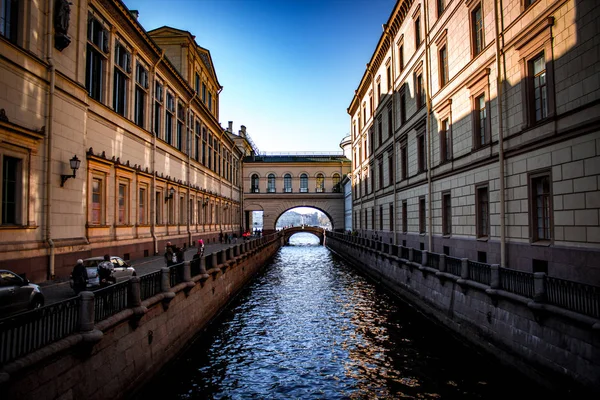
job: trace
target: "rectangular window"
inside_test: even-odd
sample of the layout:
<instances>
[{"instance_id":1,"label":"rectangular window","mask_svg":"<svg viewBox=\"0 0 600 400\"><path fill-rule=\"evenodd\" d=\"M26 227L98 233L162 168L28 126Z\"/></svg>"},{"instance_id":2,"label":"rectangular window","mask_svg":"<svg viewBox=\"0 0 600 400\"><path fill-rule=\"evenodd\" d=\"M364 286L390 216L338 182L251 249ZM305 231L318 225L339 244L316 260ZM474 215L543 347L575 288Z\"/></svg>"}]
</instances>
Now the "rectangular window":
<instances>
[{"instance_id":1,"label":"rectangular window","mask_svg":"<svg viewBox=\"0 0 600 400\"><path fill-rule=\"evenodd\" d=\"M426 231L426 212L425 197L420 197L419 200L419 233L424 234Z\"/></svg>"},{"instance_id":2,"label":"rectangular window","mask_svg":"<svg viewBox=\"0 0 600 400\"><path fill-rule=\"evenodd\" d=\"M532 107L533 111L533 120L536 122L542 120L548 116L547 84L546 79L546 65L543 53L538 56L529 62L530 74L533 80L533 103Z\"/></svg>"},{"instance_id":3,"label":"rectangular window","mask_svg":"<svg viewBox=\"0 0 600 400\"><path fill-rule=\"evenodd\" d=\"M442 14L445 9L446 5L446 0L436 0L437 10L437 17L439 18Z\"/></svg>"},{"instance_id":4,"label":"rectangular window","mask_svg":"<svg viewBox=\"0 0 600 400\"><path fill-rule=\"evenodd\" d=\"M142 65L138 63L136 67L136 80L135 95L134 118L134 123L140 127L144 129L145 121L146 98L148 86L148 72Z\"/></svg>"},{"instance_id":5,"label":"rectangular window","mask_svg":"<svg viewBox=\"0 0 600 400\"><path fill-rule=\"evenodd\" d=\"M127 184L123 183L119 183L118 188L118 216L117 223L120 225L124 225L128 223L127 207L128 208Z\"/></svg>"},{"instance_id":6,"label":"rectangular window","mask_svg":"<svg viewBox=\"0 0 600 400\"><path fill-rule=\"evenodd\" d=\"M209 91L208 94L208 108L211 113L213 111L212 104L213 97L212 96L212 92Z\"/></svg>"},{"instance_id":7,"label":"rectangular window","mask_svg":"<svg viewBox=\"0 0 600 400\"><path fill-rule=\"evenodd\" d=\"M122 44L117 43L115 47L114 85L113 88L113 107L114 111L123 116L127 117L127 99L129 79L129 75L131 72L131 55Z\"/></svg>"},{"instance_id":8,"label":"rectangular window","mask_svg":"<svg viewBox=\"0 0 600 400\"><path fill-rule=\"evenodd\" d=\"M452 159L452 150L451 133L449 127L449 119L445 119L440 122L440 163L446 162Z\"/></svg>"},{"instance_id":9,"label":"rectangular window","mask_svg":"<svg viewBox=\"0 0 600 400\"><path fill-rule=\"evenodd\" d=\"M415 46L418 50L418 48L420 45L422 40L421 37L421 31L420 20L420 16L418 16L415 20L414 27L415 25Z\"/></svg>"},{"instance_id":10,"label":"rectangular window","mask_svg":"<svg viewBox=\"0 0 600 400\"><path fill-rule=\"evenodd\" d=\"M399 73L401 73L403 71L404 67L404 51L403 44L401 44L400 43L398 52L399 64Z\"/></svg>"},{"instance_id":11,"label":"rectangular window","mask_svg":"<svg viewBox=\"0 0 600 400\"><path fill-rule=\"evenodd\" d=\"M383 230L383 205L380 205L379 210L379 229L382 230Z\"/></svg>"},{"instance_id":12,"label":"rectangular window","mask_svg":"<svg viewBox=\"0 0 600 400\"><path fill-rule=\"evenodd\" d=\"M370 191L369 193L373 192L375 189L375 173L374 164L371 164L370 167Z\"/></svg>"},{"instance_id":13,"label":"rectangular window","mask_svg":"<svg viewBox=\"0 0 600 400\"><path fill-rule=\"evenodd\" d=\"M197 71L195 74L195 89L196 95L200 95L200 76Z\"/></svg>"},{"instance_id":14,"label":"rectangular window","mask_svg":"<svg viewBox=\"0 0 600 400\"><path fill-rule=\"evenodd\" d=\"M378 80L377 85L377 99L379 103L381 100L381 84L380 80Z\"/></svg>"},{"instance_id":15,"label":"rectangular window","mask_svg":"<svg viewBox=\"0 0 600 400\"><path fill-rule=\"evenodd\" d=\"M92 179L91 202L91 224L96 225L101 225L104 223L103 200L103 180L99 178L94 178Z\"/></svg>"},{"instance_id":16,"label":"rectangular window","mask_svg":"<svg viewBox=\"0 0 600 400\"><path fill-rule=\"evenodd\" d=\"M168 144L172 144L173 137L172 133L173 129L173 121L175 109L175 103L174 98L172 94L167 92L166 99L165 125L165 140Z\"/></svg>"},{"instance_id":17,"label":"rectangular window","mask_svg":"<svg viewBox=\"0 0 600 400\"><path fill-rule=\"evenodd\" d=\"M449 193L444 193L442 196L442 231L443 235L450 235L452 231L452 215L451 194Z\"/></svg>"},{"instance_id":18,"label":"rectangular window","mask_svg":"<svg viewBox=\"0 0 600 400\"><path fill-rule=\"evenodd\" d=\"M200 161L201 133L200 121L196 120L195 125L194 147L194 158L196 161Z\"/></svg>"},{"instance_id":19,"label":"rectangular window","mask_svg":"<svg viewBox=\"0 0 600 400\"><path fill-rule=\"evenodd\" d=\"M403 201L402 204L402 231L403 233L407 233L408 229L408 218L407 201Z\"/></svg>"},{"instance_id":20,"label":"rectangular window","mask_svg":"<svg viewBox=\"0 0 600 400\"><path fill-rule=\"evenodd\" d=\"M0 34L13 43L17 45L19 22L19 0L0 0Z\"/></svg>"},{"instance_id":21,"label":"rectangular window","mask_svg":"<svg viewBox=\"0 0 600 400\"><path fill-rule=\"evenodd\" d=\"M423 84L423 75L419 73L416 77L416 91L417 109L418 109L424 106L426 101L425 96L425 90Z\"/></svg>"},{"instance_id":22,"label":"rectangular window","mask_svg":"<svg viewBox=\"0 0 600 400\"><path fill-rule=\"evenodd\" d=\"M392 107L388 107L388 116L387 121L388 127L387 128L388 133L388 137L392 137L393 135L393 114Z\"/></svg>"},{"instance_id":23,"label":"rectangular window","mask_svg":"<svg viewBox=\"0 0 600 400\"><path fill-rule=\"evenodd\" d=\"M155 196L155 212L156 224L161 225L163 224L162 211L164 201L162 195L161 191L156 191Z\"/></svg>"},{"instance_id":24,"label":"rectangular window","mask_svg":"<svg viewBox=\"0 0 600 400\"><path fill-rule=\"evenodd\" d=\"M390 232L393 232L395 228L394 227L394 221L395 217L394 212L394 207L392 203L390 203L389 206L389 228Z\"/></svg>"},{"instance_id":25,"label":"rectangular window","mask_svg":"<svg viewBox=\"0 0 600 400\"><path fill-rule=\"evenodd\" d=\"M89 97L99 102L103 102L104 71L109 46L108 31L103 27L102 23L89 14L88 19L87 45L86 60L86 86Z\"/></svg>"},{"instance_id":26,"label":"rectangular window","mask_svg":"<svg viewBox=\"0 0 600 400\"><path fill-rule=\"evenodd\" d=\"M378 140L378 145L381 146L383 142L383 136L382 121L381 117L379 117L377 122Z\"/></svg>"},{"instance_id":27,"label":"rectangular window","mask_svg":"<svg viewBox=\"0 0 600 400\"><path fill-rule=\"evenodd\" d=\"M391 150L388 154L388 185L390 185L390 186L394 184L394 175L395 169L394 160L394 156Z\"/></svg>"},{"instance_id":28,"label":"rectangular window","mask_svg":"<svg viewBox=\"0 0 600 400\"><path fill-rule=\"evenodd\" d=\"M401 146L401 179L403 180L407 179L408 173L408 162L407 143L403 142Z\"/></svg>"},{"instance_id":29,"label":"rectangular window","mask_svg":"<svg viewBox=\"0 0 600 400\"><path fill-rule=\"evenodd\" d=\"M488 143L488 135L487 112L486 107L485 94L481 94L481 95L475 98L475 136L475 147L478 148L483 146Z\"/></svg>"},{"instance_id":30,"label":"rectangular window","mask_svg":"<svg viewBox=\"0 0 600 400\"><path fill-rule=\"evenodd\" d=\"M402 90L400 94L400 122L402 126L406 121L406 95L404 90Z\"/></svg>"},{"instance_id":31,"label":"rectangular window","mask_svg":"<svg viewBox=\"0 0 600 400\"><path fill-rule=\"evenodd\" d=\"M389 92L392 88L392 82L391 71L391 67L388 65L386 69L386 73L387 91Z\"/></svg>"},{"instance_id":32,"label":"rectangular window","mask_svg":"<svg viewBox=\"0 0 600 400\"><path fill-rule=\"evenodd\" d=\"M185 197L184 196L180 196L179 201L179 216L178 223L181 225L185 224L187 220L186 215L185 205L186 205Z\"/></svg>"},{"instance_id":33,"label":"rectangular window","mask_svg":"<svg viewBox=\"0 0 600 400\"><path fill-rule=\"evenodd\" d=\"M156 137L161 137L161 119L163 99L163 86L159 82L155 82L155 91L154 96L155 100L154 105L155 109L153 126L154 124L154 133Z\"/></svg>"},{"instance_id":34,"label":"rectangular window","mask_svg":"<svg viewBox=\"0 0 600 400\"><path fill-rule=\"evenodd\" d=\"M2 160L2 209L1 222L3 225L10 224L16 224L21 223L20 213L19 211L21 199L20 193L21 164L22 160L17 158L7 156L3 156Z\"/></svg>"},{"instance_id":35,"label":"rectangular window","mask_svg":"<svg viewBox=\"0 0 600 400\"><path fill-rule=\"evenodd\" d=\"M476 233L478 238L487 238L489 235L489 209L488 186L479 186L476 190L476 214L477 226L476 224L477 231Z\"/></svg>"},{"instance_id":36,"label":"rectangular window","mask_svg":"<svg viewBox=\"0 0 600 400\"><path fill-rule=\"evenodd\" d=\"M183 146L184 140L183 133L185 118L185 109L182 103L178 103L177 112L177 117L176 140L176 146L179 151L185 151Z\"/></svg>"},{"instance_id":37,"label":"rectangular window","mask_svg":"<svg viewBox=\"0 0 600 400\"><path fill-rule=\"evenodd\" d=\"M417 156L418 168L419 172L421 172L425 171L426 167L426 152L425 135L424 133L417 135Z\"/></svg>"},{"instance_id":38,"label":"rectangular window","mask_svg":"<svg viewBox=\"0 0 600 400\"><path fill-rule=\"evenodd\" d=\"M375 207L371 208L371 229L374 230L375 228Z\"/></svg>"},{"instance_id":39,"label":"rectangular window","mask_svg":"<svg viewBox=\"0 0 600 400\"><path fill-rule=\"evenodd\" d=\"M531 229L533 241L552 240L551 220L552 204L550 177L549 175L538 175L531 178L530 182L531 198L531 219L532 225Z\"/></svg>"},{"instance_id":40,"label":"rectangular window","mask_svg":"<svg viewBox=\"0 0 600 400\"><path fill-rule=\"evenodd\" d=\"M383 159L380 158L378 161L378 182L379 186L378 189L383 189L384 183L383 163Z\"/></svg>"},{"instance_id":41,"label":"rectangular window","mask_svg":"<svg viewBox=\"0 0 600 400\"><path fill-rule=\"evenodd\" d=\"M205 83L202 83L202 101L205 105L206 103L206 94L207 90L206 85Z\"/></svg>"},{"instance_id":42,"label":"rectangular window","mask_svg":"<svg viewBox=\"0 0 600 400\"><path fill-rule=\"evenodd\" d=\"M439 70L440 88L446 85L448 81L449 76L448 72L448 68L447 49L445 45L440 48L439 53Z\"/></svg>"},{"instance_id":43,"label":"rectangular window","mask_svg":"<svg viewBox=\"0 0 600 400\"><path fill-rule=\"evenodd\" d=\"M147 224L147 189L144 185L144 187L139 187L138 192L138 224L143 225Z\"/></svg>"},{"instance_id":44,"label":"rectangular window","mask_svg":"<svg viewBox=\"0 0 600 400\"><path fill-rule=\"evenodd\" d=\"M472 38L472 42L473 56L476 56L481 53L484 47L484 31L481 4L478 4L471 12L471 22Z\"/></svg>"}]
</instances>

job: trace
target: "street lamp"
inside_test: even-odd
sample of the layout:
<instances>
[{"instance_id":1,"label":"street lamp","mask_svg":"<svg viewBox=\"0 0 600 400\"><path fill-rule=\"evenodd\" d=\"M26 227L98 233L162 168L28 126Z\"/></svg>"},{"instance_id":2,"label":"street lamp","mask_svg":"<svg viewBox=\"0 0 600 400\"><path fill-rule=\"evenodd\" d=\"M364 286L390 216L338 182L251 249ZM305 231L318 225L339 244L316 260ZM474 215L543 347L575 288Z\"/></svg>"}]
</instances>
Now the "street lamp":
<instances>
[{"instance_id":1,"label":"street lamp","mask_svg":"<svg viewBox=\"0 0 600 400\"><path fill-rule=\"evenodd\" d=\"M70 178L75 178L76 176L76 172L79 168L81 161L77 158L76 154L71 160L70 158L70 166L73 171L73 175L61 175L61 187L64 187L64 183Z\"/></svg>"},{"instance_id":2,"label":"street lamp","mask_svg":"<svg viewBox=\"0 0 600 400\"><path fill-rule=\"evenodd\" d=\"M169 191L169 195L165 197L165 202L166 202L171 199L173 198L175 191L175 190L172 186Z\"/></svg>"}]
</instances>

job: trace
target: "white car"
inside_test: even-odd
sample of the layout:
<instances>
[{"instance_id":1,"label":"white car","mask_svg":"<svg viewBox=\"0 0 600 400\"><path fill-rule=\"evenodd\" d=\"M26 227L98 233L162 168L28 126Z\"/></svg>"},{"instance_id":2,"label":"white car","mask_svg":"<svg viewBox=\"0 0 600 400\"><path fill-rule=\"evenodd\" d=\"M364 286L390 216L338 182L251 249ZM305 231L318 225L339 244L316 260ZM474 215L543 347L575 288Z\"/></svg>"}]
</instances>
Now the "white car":
<instances>
[{"instance_id":1,"label":"white car","mask_svg":"<svg viewBox=\"0 0 600 400\"><path fill-rule=\"evenodd\" d=\"M87 272L88 278L87 289L95 289L101 286L98 274L98 265L104 261L104 257L100 257L93 257L82 260ZM111 256L110 259L113 264L114 268L111 275L119 282L129 279L132 276L136 276L135 269L119 257L115 256ZM73 289L73 281L71 278L71 286Z\"/></svg>"}]
</instances>

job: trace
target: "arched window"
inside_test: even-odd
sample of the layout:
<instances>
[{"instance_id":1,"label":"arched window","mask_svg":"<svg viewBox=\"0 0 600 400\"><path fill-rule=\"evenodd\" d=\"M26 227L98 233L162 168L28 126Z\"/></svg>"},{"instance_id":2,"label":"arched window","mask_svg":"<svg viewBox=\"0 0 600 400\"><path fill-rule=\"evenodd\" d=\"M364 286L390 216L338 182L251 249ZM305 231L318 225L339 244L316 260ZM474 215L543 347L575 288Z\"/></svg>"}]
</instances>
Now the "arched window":
<instances>
[{"instance_id":1,"label":"arched window","mask_svg":"<svg viewBox=\"0 0 600 400\"><path fill-rule=\"evenodd\" d=\"M292 191L292 178L290 174L285 174L284 177L284 192L287 193L291 193Z\"/></svg>"},{"instance_id":2,"label":"arched window","mask_svg":"<svg viewBox=\"0 0 600 400\"><path fill-rule=\"evenodd\" d=\"M260 192L259 185L259 177L257 174L253 174L251 178L251 193L258 193Z\"/></svg>"},{"instance_id":3,"label":"arched window","mask_svg":"<svg viewBox=\"0 0 600 400\"><path fill-rule=\"evenodd\" d=\"M335 173L332 178L333 188L332 187L332 192L336 192L337 193L341 192L340 181L340 175L337 173Z\"/></svg>"},{"instance_id":4,"label":"arched window","mask_svg":"<svg viewBox=\"0 0 600 400\"><path fill-rule=\"evenodd\" d=\"M307 193L308 191L308 178L307 174L304 173L300 175L300 192L303 193Z\"/></svg>"},{"instance_id":5,"label":"arched window","mask_svg":"<svg viewBox=\"0 0 600 400\"><path fill-rule=\"evenodd\" d=\"M317 193L321 193L324 192L324 176L322 173L318 173L316 177L316 191Z\"/></svg>"},{"instance_id":6,"label":"arched window","mask_svg":"<svg viewBox=\"0 0 600 400\"><path fill-rule=\"evenodd\" d=\"M268 175L268 181L267 192L270 193L275 193L275 175L271 173L271 174Z\"/></svg>"}]
</instances>

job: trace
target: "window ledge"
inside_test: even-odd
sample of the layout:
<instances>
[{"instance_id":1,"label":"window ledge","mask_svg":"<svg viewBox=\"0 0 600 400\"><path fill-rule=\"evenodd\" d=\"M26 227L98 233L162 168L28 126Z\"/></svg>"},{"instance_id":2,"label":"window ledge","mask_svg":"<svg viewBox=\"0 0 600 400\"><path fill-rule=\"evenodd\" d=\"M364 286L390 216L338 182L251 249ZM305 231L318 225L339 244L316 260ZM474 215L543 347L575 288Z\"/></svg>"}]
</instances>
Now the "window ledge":
<instances>
[{"instance_id":1,"label":"window ledge","mask_svg":"<svg viewBox=\"0 0 600 400\"><path fill-rule=\"evenodd\" d=\"M531 246L547 247L551 246L552 242L549 240L535 240L537 241L533 241L529 244L533 245Z\"/></svg>"},{"instance_id":2,"label":"window ledge","mask_svg":"<svg viewBox=\"0 0 600 400\"><path fill-rule=\"evenodd\" d=\"M477 237L477 241L486 242L490 239L489 238L488 236L483 236L481 237Z\"/></svg>"},{"instance_id":3,"label":"window ledge","mask_svg":"<svg viewBox=\"0 0 600 400\"><path fill-rule=\"evenodd\" d=\"M450 234L443 234L442 237L445 238L451 238L452 236L451 232Z\"/></svg>"},{"instance_id":4,"label":"window ledge","mask_svg":"<svg viewBox=\"0 0 600 400\"><path fill-rule=\"evenodd\" d=\"M0 230L9 230L28 229L36 229L39 227L36 225L10 225L6 224L8 225L0 225Z\"/></svg>"}]
</instances>

